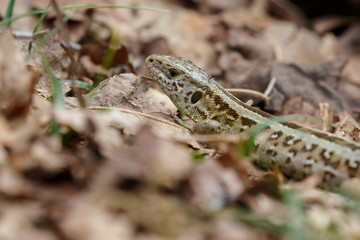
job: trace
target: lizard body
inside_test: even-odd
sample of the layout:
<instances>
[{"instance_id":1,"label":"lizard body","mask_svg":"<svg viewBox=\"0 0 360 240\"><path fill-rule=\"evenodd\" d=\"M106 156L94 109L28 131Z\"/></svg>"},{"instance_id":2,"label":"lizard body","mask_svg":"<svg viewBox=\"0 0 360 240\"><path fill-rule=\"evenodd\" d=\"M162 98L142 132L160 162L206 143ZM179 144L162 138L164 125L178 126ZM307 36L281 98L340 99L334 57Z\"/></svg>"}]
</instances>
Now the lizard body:
<instances>
[{"instance_id":1,"label":"lizard body","mask_svg":"<svg viewBox=\"0 0 360 240\"><path fill-rule=\"evenodd\" d=\"M206 134L215 133L237 133L253 128L258 125L266 122L273 116L260 110L250 107L229 93L208 74L186 59L169 56L155 54L148 57L145 62L148 71L153 79L157 81L161 88L169 97L179 110L195 122L193 128L195 132ZM338 184L346 179L360 176L360 144L336 136L332 134L307 128L288 122L271 122L261 133L256 136L255 143L255 153L254 158L259 165L268 168L276 164L285 175L295 179L302 179L312 174L318 174L322 179L324 183Z\"/></svg>"}]
</instances>

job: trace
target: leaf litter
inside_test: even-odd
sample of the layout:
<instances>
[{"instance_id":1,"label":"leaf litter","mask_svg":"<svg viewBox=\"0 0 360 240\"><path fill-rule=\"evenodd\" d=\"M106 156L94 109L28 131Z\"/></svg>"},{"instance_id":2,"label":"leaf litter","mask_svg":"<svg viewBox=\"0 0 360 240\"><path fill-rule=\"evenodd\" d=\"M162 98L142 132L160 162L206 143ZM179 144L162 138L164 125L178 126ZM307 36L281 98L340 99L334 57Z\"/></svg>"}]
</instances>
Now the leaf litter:
<instances>
[{"instance_id":1,"label":"leaf litter","mask_svg":"<svg viewBox=\"0 0 360 240\"><path fill-rule=\"evenodd\" d=\"M83 49L75 52L79 65L71 77L90 85L100 73L106 78L91 92L81 89L87 108L80 108L70 83L62 83L65 108L53 107L51 101L54 86L50 83L41 51L45 54L52 72L60 80L69 79L70 58L60 35L49 35L49 30L34 35L29 39L14 39L9 31L3 31L0 36L0 96L1 102L0 125L0 195L2 202L0 224L0 239L248 239L359 239L359 199L358 179L347 180L339 189L319 189L320 180L316 175L295 183L285 177L276 169L268 171L257 169L242 153L247 136L197 136L174 122L174 115L179 114L171 102L152 82L146 81L143 60L151 53L172 54L188 58L214 76L226 87L248 88L263 92L273 76L277 78L267 110L277 114L306 114L323 120L332 125L331 132L359 142L359 81L357 68L359 56L356 46L357 34L356 19L338 20L323 23L318 19L314 28L306 28L304 16L291 4L280 4L276 1L229 2L203 1L190 1L186 4L180 1L128 1L122 3L171 9L170 14L124 9L98 9L74 12L67 23L71 40L79 42ZM114 58L105 74L102 62L110 46L111 34L116 31L121 33ZM49 14L40 29L52 29L56 15ZM350 26L341 35L330 32L339 25ZM36 1L29 1L30 9L46 8ZM33 44L33 51L28 55L28 42ZM288 15L281 15L281 9L288 9ZM255 105L261 106L261 100L253 99ZM57 1L61 5L68 1Z\"/></svg>"}]
</instances>

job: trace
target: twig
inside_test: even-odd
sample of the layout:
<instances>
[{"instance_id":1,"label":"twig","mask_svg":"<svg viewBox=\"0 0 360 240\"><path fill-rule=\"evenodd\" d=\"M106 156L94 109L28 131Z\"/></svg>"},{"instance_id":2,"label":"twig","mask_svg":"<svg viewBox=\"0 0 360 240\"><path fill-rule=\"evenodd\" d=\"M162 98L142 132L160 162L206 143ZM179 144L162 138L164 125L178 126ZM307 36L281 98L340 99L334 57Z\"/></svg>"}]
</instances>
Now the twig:
<instances>
[{"instance_id":1,"label":"twig","mask_svg":"<svg viewBox=\"0 0 360 240\"><path fill-rule=\"evenodd\" d=\"M277 79L276 77L272 77L265 91L264 90L264 95L267 96L269 96L274 87L277 80Z\"/></svg>"},{"instance_id":2,"label":"twig","mask_svg":"<svg viewBox=\"0 0 360 240\"><path fill-rule=\"evenodd\" d=\"M247 95L262 99L265 101L266 105L269 105L269 97L264 94L264 93L258 91L247 89L238 88L234 89L225 89L232 94L240 94Z\"/></svg>"}]
</instances>

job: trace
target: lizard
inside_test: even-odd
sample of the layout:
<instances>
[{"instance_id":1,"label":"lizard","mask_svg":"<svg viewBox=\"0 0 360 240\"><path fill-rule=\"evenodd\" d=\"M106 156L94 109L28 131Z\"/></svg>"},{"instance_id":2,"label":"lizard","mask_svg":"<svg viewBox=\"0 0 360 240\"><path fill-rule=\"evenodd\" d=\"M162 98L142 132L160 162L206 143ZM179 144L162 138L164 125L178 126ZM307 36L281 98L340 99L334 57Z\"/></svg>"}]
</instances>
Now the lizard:
<instances>
[{"instance_id":1,"label":"lizard","mask_svg":"<svg viewBox=\"0 0 360 240\"><path fill-rule=\"evenodd\" d=\"M272 118L272 115L256 108L249 106L228 92L210 75L190 61L183 58L164 55L153 54L146 58L145 65L152 79L156 81L162 90L180 111L195 122L191 129L196 133L205 134L221 133L234 134L250 130ZM337 185L348 179L360 176L360 144L324 131L303 127L291 122L273 122L265 127L255 138L254 142L255 146L253 157L257 164L265 168L272 168L276 163L283 174L293 179L301 180L313 174L320 175L322 183Z\"/></svg>"}]
</instances>

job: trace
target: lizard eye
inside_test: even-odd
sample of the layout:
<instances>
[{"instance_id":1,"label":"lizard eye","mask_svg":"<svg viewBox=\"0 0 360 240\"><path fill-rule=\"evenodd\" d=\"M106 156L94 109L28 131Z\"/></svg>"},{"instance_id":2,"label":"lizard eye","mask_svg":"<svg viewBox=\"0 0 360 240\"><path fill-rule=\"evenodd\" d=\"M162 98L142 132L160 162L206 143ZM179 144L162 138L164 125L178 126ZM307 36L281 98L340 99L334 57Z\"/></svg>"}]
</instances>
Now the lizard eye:
<instances>
[{"instance_id":1,"label":"lizard eye","mask_svg":"<svg viewBox=\"0 0 360 240\"><path fill-rule=\"evenodd\" d=\"M171 77L175 77L179 75L179 73L175 68L171 68L169 71L169 72L171 76Z\"/></svg>"},{"instance_id":2,"label":"lizard eye","mask_svg":"<svg viewBox=\"0 0 360 240\"><path fill-rule=\"evenodd\" d=\"M199 101L202 97L203 96L202 92L198 91L196 91L191 97L191 103L194 104Z\"/></svg>"}]
</instances>

